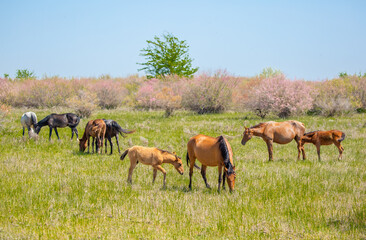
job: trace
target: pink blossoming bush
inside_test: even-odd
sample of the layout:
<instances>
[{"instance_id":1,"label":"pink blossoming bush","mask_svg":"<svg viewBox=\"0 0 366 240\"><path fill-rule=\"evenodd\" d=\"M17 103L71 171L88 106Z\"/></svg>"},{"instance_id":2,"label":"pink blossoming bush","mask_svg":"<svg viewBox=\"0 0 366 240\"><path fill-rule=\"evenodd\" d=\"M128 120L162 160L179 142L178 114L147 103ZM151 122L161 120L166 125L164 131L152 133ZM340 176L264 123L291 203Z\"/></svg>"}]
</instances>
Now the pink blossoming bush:
<instances>
[{"instance_id":1,"label":"pink blossoming bush","mask_svg":"<svg viewBox=\"0 0 366 240\"><path fill-rule=\"evenodd\" d=\"M249 93L247 104L247 108L253 111L263 119L270 111L281 117L287 117L293 114L299 114L304 112L312 107L314 90L311 85L303 81L293 81L286 79L284 75L278 75L264 79L260 83L260 84L250 89L248 89Z\"/></svg>"},{"instance_id":2,"label":"pink blossoming bush","mask_svg":"<svg viewBox=\"0 0 366 240\"><path fill-rule=\"evenodd\" d=\"M166 116L170 116L174 110L181 108L181 103L182 99L181 95L182 85L182 81L171 82L167 83L166 81L157 79L152 79L144 83L143 83L137 93L137 97L136 97L138 105L137 106L138 108L147 109L161 109L165 110Z\"/></svg>"},{"instance_id":3,"label":"pink blossoming bush","mask_svg":"<svg viewBox=\"0 0 366 240\"><path fill-rule=\"evenodd\" d=\"M218 71L212 76L206 74L202 74L196 77L188 82L183 95L182 102L184 107L199 114L210 113L217 113L222 112L228 109L232 102L232 96L233 88L237 85L237 80L227 75L227 73L222 71Z\"/></svg>"}]
</instances>

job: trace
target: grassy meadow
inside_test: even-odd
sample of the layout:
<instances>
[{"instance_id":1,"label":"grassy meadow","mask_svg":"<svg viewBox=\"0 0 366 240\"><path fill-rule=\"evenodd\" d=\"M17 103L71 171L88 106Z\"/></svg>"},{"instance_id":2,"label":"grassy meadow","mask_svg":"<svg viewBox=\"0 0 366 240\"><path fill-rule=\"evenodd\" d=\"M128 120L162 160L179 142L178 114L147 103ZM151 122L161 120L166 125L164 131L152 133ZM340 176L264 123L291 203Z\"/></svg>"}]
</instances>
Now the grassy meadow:
<instances>
[{"instance_id":1,"label":"grassy meadow","mask_svg":"<svg viewBox=\"0 0 366 240\"><path fill-rule=\"evenodd\" d=\"M80 138L88 120L99 118L115 119L123 128L137 130L126 138L120 138L121 152L133 145L155 146L165 150L174 151L184 160L185 172L182 176L169 164L162 165L167 171L167 188L162 190L163 176L159 171L154 186L152 180L152 167L139 164L134 171L132 187L126 182L129 160L120 161L115 141L113 155L79 153L77 140L70 141L71 128L58 129L61 141L52 133L52 142L48 141L49 128L45 127L41 130L38 141L22 137L20 117L28 109L13 109L0 123L0 239L196 239L366 239L366 114L331 118L304 116L292 118L305 123L307 131L338 129L346 132L343 160L337 160L338 151L334 145L321 147L322 162L318 162L315 146L309 144L305 146L308 159L297 161L297 151L295 142L285 145L274 144L274 161L269 163L266 142L254 136L244 147L240 143L244 125L251 126L262 121L253 114L229 112L222 114L199 115L189 112L181 111L166 119L163 111L99 110L89 119L82 119L78 127ZM187 140L198 133L214 136L225 135L232 146L236 168L236 184L234 194L227 191L217 192L217 168L207 168L207 178L213 189L206 189L199 170L195 169L193 177L192 191L188 191L189 171L185 161ZM40 120L52 112L67 113L69 109L33 110ZM282 121L277 118L266 118L270 120Z\"/></svg>"}]
</instances>

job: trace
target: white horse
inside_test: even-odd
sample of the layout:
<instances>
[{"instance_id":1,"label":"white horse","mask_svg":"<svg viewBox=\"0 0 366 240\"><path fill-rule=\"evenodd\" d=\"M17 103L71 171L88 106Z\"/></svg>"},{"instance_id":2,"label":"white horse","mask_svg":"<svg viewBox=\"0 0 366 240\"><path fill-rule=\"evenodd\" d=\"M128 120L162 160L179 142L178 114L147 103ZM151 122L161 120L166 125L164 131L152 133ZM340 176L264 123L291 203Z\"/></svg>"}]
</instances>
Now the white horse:
<instances>
[{"instance_id":1,"label":"white horse","mask_svg":"<svg viewBox=\"0 0 366 240\"><path fill-rule=\"evenodd\" d=\"M28 130L28 134L30 138L35 135L35 130L37 122L37 117L35 113L33 112L27 112L23 114L21 118L21 123L23 127L23 137L25 133L25 126Z\"/></svg>"}]
</instances>

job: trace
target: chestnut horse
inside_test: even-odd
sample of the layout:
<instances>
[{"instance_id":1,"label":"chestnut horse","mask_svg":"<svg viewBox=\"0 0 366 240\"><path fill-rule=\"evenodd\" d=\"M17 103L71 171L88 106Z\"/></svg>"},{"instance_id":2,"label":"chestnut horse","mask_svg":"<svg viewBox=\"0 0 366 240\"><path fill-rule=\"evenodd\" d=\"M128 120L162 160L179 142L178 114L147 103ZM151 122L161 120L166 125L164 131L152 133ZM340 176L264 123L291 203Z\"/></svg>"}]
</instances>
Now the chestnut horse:
<instances>
[{"instance_id":1,"label":"chestnut horse","mask_svg":"<svg viewBox=\"0 0 366 240\"><path fill-rule=\"evenodd\" d=\"M192 190L192 180L193 170L195 163L195 159L202 163L201 174L205 183L207 188L210 188L210 186L207 182L206 175L206 170L207 166L218 166L218 171L219 175L218 180L218 191L220 191L220 187L222 179L222 170L224 167L223 180L223 189L225 189L225 178L227 178L228 185L231 193L234 190L236 173L235 172L235 167L233 161L233 155L231 147L227 140L222 136L216 137L216 138L199 134L191 138L190 139L187 144L187 166L190 161L190 172L189 174L190 178L189 189Z\"/></svg>"},{"instance_id":2,"label":"chestnut horse","mask_svg":"<svg viewBox=\"0 0 366 240\"><path fill-rule=\"evenodd\" d=\"M153 168L153 182L154 184L158 169L160 171L164 174L163 187L167 186L166 185L166 173L165 169L160 166L164 163L171 163L182 176L184 172L182 161L181 158L177 156L175 152L172 153L167 151L156 148L151 148L139 146L133 146L125 151L121 156L119 160L124 160L124 159L128 153L130 160L130 165L128 175L128 180L127 178L128 183L132 184L132 174L135 167L140 162L146 165L151 165Z\"/></svg>"},{"instance_id":3,"label":"chestnut horse","mask_svg":"<svg viewBox=\"0 0 366 240\"><path fill-rule=\"evenodd\" d=\"M315 145L317 149L318 158L319 162L321 160L320 153L320 146L323 145L329 145L333 144L337 147L339 151L339 155L338 159L341 159L344 149L341 143L345 138L345 133L341 131L337 130L330 130L328 131L315 131L307 133L306 132L302 138L301 147L302 145L302 149L306 143L311 143Z\"/></svg>"},{"instance_id":4,"label":"chestnut horse","mask_svg":"<svg viewBox=\"0 0 366 240\"><path fill-rule=\"evenodd\" d=\"M300 152L302 152L303 158L305 160L305 154L304 150L301 146L301 139L304 134L305 130L305 126L303 123L293 120L288 121L280 122L269 121L269 122L260 123L256 125L248 128L246 126L241 143L243 145L252 138L253 135L260 137L266 142L268 148L269 156L269 161L273 161L273 142L280 144L286 144L290 142L294 139L297 143L298 155L298 159L300 159Z\"/></svg>"},{"instance_id":5,"label":"chestnut horse","mask_svg":"<svg viewBox=\"0 0 366 240\"><path fill-rule=\"evenodd\" d=\"M87 124L85 128L85 131L82 138L80 139L79 140L79 151L84 152L88 144L88 152L89 154L90 138L91 137L93 137L92 150L94 153L94 138L96 138L96 152L100 154L99 149L103 147L103 143L105 135L106 130L106 126L105 122L101 119L98 119L94 120L90 120Z\"/></svg>"}]
</instances>

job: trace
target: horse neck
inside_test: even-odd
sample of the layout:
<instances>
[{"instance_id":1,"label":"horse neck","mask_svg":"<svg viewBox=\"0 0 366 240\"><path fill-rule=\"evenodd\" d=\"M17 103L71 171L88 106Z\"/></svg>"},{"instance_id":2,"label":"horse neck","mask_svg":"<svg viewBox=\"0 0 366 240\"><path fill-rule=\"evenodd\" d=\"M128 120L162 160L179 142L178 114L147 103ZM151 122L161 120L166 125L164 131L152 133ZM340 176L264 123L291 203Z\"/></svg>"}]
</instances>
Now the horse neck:
<instances>
[{"instance_id":1,"label":"horse neck","mask_svg":"<svg viewBox=\"0 0 366 240\"><path fill-rule=\"evenodd\" d=\"M85 129L84 133L81 139L83 141L87 140L88 136L87 135L87 129Z\"/></svg>"},{"instance_id":2,"label":"horse neck","mask_svg":"<svg viewBox=\"0 0 366 240\"><path fill-rule=\"evenodd\" d=\"M173 164L176 160L175 156L171 154L164 153L163 156L163 163L169 163Z\"/></svg>"},{"instance_id":3,"label":"horse neck","mask_svg":"<svg viewBox=\"0 0 366 240\"><path fill-rule=\"evenodd\" d=\"M263 126L259 127L253 128L250 129L253 131L253 135L255 136L259 136L259 137L263 136L263 134L265 127Z\"/></svg>"}]
</instances>

